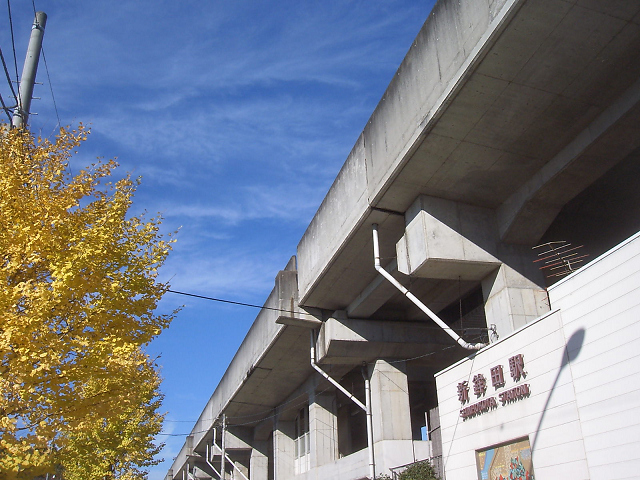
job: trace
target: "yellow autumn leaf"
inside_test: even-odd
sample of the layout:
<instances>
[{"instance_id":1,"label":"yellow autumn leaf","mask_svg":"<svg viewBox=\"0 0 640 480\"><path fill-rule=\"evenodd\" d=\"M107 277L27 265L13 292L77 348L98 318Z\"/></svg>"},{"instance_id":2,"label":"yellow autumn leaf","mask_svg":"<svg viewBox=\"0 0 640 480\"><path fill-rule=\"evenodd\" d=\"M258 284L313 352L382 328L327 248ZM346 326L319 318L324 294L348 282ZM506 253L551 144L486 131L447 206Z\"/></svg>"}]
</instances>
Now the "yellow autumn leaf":
<instances>
[{"instance_id":1,"label":"yellow autumn leaf","mask_svg":"<svg viewBox=\"0 0 640 480\"><path fill-rule=\"evenodd\" d=\"M174 315L160 315L154 312L168 286L157 281L156 271L165 262L172 243L159 234L161 219L127 215L139 180L126 177L113 183L108 180L117 166L113 160L98 162L73 175L67 165L76 148L87 138L88 130L81 126L74 130L62 129L54 141L36 140L27 132L12 129L0 124L0 301L0 447L0 480L31 478L63 470L66 480L98 478L143 479L143 469L153 464L153 455L159 450L153 438L161 429L159 378L155 366L142 349L169 324Z\"/></svg>"}]
</instances>

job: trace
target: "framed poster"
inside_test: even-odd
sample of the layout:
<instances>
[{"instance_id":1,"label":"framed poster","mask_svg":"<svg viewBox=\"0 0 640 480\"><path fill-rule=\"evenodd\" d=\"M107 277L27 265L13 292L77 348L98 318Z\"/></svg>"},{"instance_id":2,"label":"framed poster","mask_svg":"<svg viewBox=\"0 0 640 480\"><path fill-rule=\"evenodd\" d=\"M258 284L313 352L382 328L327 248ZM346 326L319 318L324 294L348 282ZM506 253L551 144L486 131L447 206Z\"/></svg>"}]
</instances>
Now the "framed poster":
<instances>
[{"instance_id":1,"label":"framed poster","mask_svg":"<svg viewBox=\"0 0 640 480\"><path fill-rule=\"evenodd\" d=\"M478 476L478 480L534 480L534 476L530 443L528 438L522 438L507 443L481 450L476 451L476 461Z\"/></svg>"}]
</instances>

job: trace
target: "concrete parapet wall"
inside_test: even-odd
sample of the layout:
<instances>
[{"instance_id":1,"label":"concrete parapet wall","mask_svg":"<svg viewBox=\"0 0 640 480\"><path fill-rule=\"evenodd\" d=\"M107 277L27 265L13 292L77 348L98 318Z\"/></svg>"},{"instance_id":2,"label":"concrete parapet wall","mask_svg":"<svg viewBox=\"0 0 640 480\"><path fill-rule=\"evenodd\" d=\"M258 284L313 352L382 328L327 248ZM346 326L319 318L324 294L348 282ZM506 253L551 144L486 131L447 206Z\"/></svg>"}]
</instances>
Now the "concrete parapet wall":
<instances>
[{"instance_id":1,"label":"concrete parapet wall","mask_svg":"<svg viewBox=\"0 0 640 480\"><path fill-rule=\"evenodd\" d=\"M369 198L375 199L411 150L417 138L429 130L431 121L437 118L448 97L457 89L467 70L476 57L481 57L483 47L493 32L498 30L501 20L517 1L468 0L463 2L453 1L440 1L435 6L394 77L364 130L366 143Z\"/></svg>"},{"instance_id":2,"label":"concrete parapet wall","mask_svg":"<svg viewBox=\"0 0 640 480\"><path fill-rule=\"evenodd\" d=\"M438 2L416 39L365 128L300 242L297 249L300 296L302 304L316 283L326 271L344 244L364 220L372 207L376 207L381 196L446 106L449 98L465 80L475 61L481 59L485 50L499 32L503 21L517 9L520 2L515 0L469 0L462 2L448 0Z\"/></svg>"},{"instance_id":3,"label":"concrete parapet wall","mask_svg":"<svg viewBox=\"0 0 640 480\"><path fill-rule=\"evenodd\" d=\"M242 386L257 363L286 326L276 323L279 314L276 310L281 307L283 295L283 289L290 289L293 295L296 286L295 282L291 281L286 285L281 281L278 288L273 289L264 305L266 308L261 310L231 362L192 430L193 446L197 448L223 410ZM191 453L185 444L173 463L173 471L177 474L187 463L187 456ZM288 280L292 280L290 275L287 275Z\"/></svg>"},{"instance_id":4,"label":"concrete parapet wall","mask_svg":"<svg viewBox=\"0 0 640 480\"><path fill-rule=\"evenodd\" d=\"M299 276L299 286L300 292L306 292L312 287L314 282L328 265L330 260L335 254L339 246L346 241L355 225L359 223L362 215L368 207L364 139L361 134L350 154L307 229L298 246L298 272L306 272Z\"/></svg>"}]
</instances>

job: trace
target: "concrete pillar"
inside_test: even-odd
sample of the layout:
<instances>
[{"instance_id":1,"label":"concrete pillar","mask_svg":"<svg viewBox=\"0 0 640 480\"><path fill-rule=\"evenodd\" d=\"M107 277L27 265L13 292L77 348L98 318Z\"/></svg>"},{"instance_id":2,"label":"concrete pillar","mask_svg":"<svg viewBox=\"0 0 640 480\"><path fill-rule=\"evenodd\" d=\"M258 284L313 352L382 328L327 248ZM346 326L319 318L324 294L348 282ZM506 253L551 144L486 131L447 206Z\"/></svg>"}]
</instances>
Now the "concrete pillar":
<instances>
[{"instance_id":1,"label":"concrete pillar","mask_svg":"<svg viewBox=\"0 0 640 480\"><path fill-rule=\"evenodd\" d=\"M405 362L389 363L384 360L377 360L373 366L370 365L372 406L373 418L373 431L374 443L383 440L412 440L411 423L411 417L406 369Z\"/></svg>"},{"instance_id":2,"label":"concrete pillar","mask_svg":"<svg viewBox=\"0 0 640 480\"><path fill-rule=\"evenodd\" d=\"M335 410L335 393L326 393L320 394L310 391L309 418L311 458L311 469L334 461L338 458L337 432L337 418Z\"/></svg>"},{"instance_id":3,"label":"concrete pillar","mask_svg":"<svg viewBox=\"0 0 640 480\"><path fill-rule=\"evenodd\" d=\"M485 301L485 312L487 326L495 325L500 338L519 328L549 311L549 305L546 290L542 288L506 264L502 264L496 271L486 277L482 282L482 288Z\"/></svg>"},{"instance_id":4,"label":"concrete pillar","mask_svg":"<svg viewBox=\"0 0 640 480\"><path fill-rule=\"evenodd\" d=\"M500 337L504 336L543 314L549 310L546 292L540 285L544 285L544 279L538 265L533 263L536 258L530 247L502 243L496 227L495 212L490 209L423 195L418 197L405 214L405 234L397 244L398 270L403 273L423 278L481 282L485 303L485 313L488 326L494 324Z\"/></svg>"},{"instance_id":5,"label":"concrete pillar","mask_svg":"<svg viewBox=\"0 0 640 480\"><path fill-rule=\"evenodd\" d=\"M284 421L277 418L273 436L274 446L274 480L286 480L294 475L294 421Z\"/></svg>"},{"instance_id":6,"label":"concrete pillar","mask_svg":"<svg viewBox=\"0 0 640 480\"><path fill-rule=\"evenodd\" d=\"M250 480L268 480L269 475L268 470L269 463L267 454L268 452L268 441L254 441L252 451L251 449L250 466L249 470L250 476Z\"/></svg>"}]
</instances>

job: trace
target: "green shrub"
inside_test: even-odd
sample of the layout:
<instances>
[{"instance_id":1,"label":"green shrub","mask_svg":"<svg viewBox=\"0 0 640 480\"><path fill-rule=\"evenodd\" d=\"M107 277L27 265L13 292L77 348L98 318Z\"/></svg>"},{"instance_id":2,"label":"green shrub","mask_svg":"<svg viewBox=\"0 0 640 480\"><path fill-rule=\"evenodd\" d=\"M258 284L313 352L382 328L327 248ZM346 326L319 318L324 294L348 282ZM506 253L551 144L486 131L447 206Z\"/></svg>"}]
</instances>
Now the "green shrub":
<instances>
[{"instance_id":1,"label":"green shrub","mask_svg":"<svg viewBox=\"0 0 640 480\"><path fill-rule=\"evenodd\" d=\"M411 465L399 474L398 479L401 480L440 480L435 470L428 460L417 462Z\"/></svg>"}]
</instances>

